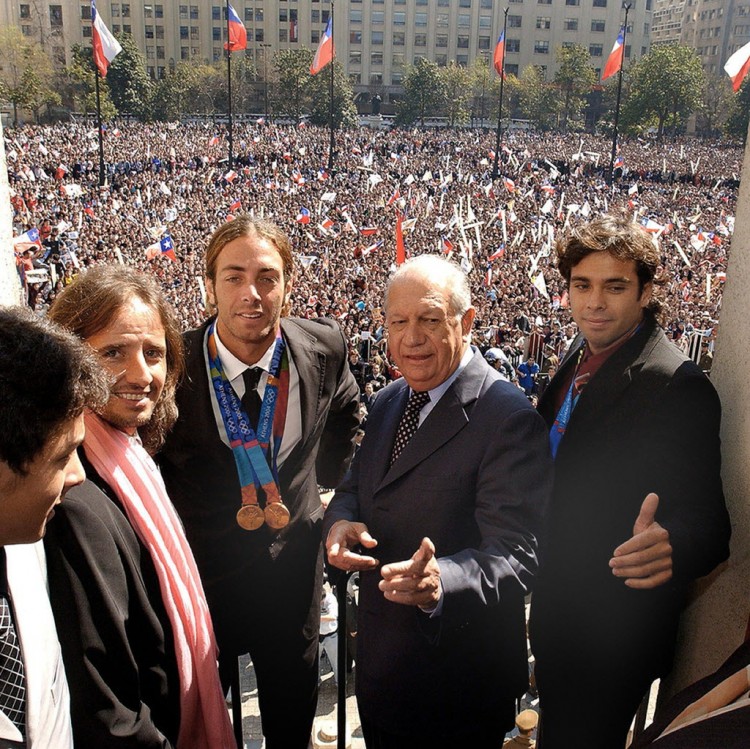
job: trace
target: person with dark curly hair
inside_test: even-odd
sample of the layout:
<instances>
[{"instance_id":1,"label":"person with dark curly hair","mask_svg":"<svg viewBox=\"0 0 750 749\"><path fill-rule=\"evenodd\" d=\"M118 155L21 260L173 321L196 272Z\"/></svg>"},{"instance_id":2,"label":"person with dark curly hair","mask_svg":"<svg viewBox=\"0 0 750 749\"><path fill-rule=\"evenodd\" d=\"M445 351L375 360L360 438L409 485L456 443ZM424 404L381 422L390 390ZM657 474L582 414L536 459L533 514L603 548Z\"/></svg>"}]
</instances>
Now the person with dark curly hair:
<instances>
[{"instance_id":1,"label":"person with dark curly hair","mask_svg":"<svg viewBox=\"0 0 750 749\"><path fill-rule=\"evenodd\" d=\"M84 481L84 472L76 451L84 436L83 410L86 405L95 407L107 399L106 377L87 348L69 333L21 308L0 308L0 745L47 749L72 749L73 743L69 712L70 700L56 629L46 587L44 552L40 539L67 492Z\"/></svg>"},{"instance_id":2,"label":"person with dark curly hair","mask_svg":"<svg viewBox=\"0 0 750 749\"><path fill-rule=\"evenodd\" d=\"M569 746L574 734L576 746L622 749L635 710L653 680L666 674L671 666L679 617L689 584L728 558L730 529L720 474L720 405L717 393L706 376L669 341L657 320L660 253L646 230L628 219L610 215L591 221L558 242L558 268L568 286L572 315L580 330L538 405L550 431L550 443L555 460L555 478L542 565L532 600L530 630L541 709L541 741L545 749ZM587 705L587 740L577 728L582 694Z\"/></svg>"}]
</instances>

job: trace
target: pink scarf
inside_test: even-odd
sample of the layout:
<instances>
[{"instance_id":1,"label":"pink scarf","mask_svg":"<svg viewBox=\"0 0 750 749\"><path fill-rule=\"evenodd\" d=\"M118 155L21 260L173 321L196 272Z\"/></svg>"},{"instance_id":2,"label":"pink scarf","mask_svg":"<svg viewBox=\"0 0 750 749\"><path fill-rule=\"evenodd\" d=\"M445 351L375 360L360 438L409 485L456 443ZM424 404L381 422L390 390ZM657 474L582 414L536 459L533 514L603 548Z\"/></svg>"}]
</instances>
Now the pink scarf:
<instances>
[{"instance_id":1,"label":"pink scarf","mask_svg":"<svg viewBox=\"0 0 750 749\"><path fill-rule=\"evenodd\" d=\"M180 683L181 719L177 749L228 749L235 746L232 729L218 675L216 642L202 585L193 555L174 507L168 497L159 471L146 451L122 432L109 426L95 414L87 412L85 416L86 433L84 447L86 455L98 473L117 494L136 533L151 555L158 577L165 607L172 626Z\"/></svg>"}]
</instances>

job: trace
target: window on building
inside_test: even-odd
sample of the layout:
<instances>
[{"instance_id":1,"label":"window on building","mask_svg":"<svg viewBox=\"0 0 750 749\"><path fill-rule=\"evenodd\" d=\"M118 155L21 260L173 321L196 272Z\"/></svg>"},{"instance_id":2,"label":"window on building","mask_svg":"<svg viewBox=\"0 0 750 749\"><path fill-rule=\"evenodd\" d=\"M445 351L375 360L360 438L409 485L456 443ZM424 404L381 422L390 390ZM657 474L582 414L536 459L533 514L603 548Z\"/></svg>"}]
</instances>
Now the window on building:
<instances>
[{"instance_id":1,"label":"window on building","mask_svg":"<svg viewBox=\"0 0 750 749\"><path fill-rule=\"evenodd\" d=\"M154 39L154 30L152 26L145 26L144 29L145 39Z\"/></svg>"},{"instance_id":2,"label":"window on building","mask_svg":"<svg viewBox=\"0 0 750 749\"><path fill-rule=\"evenodd\" d=\"M589 44L589 53L591 57L601 57L603 54L603 44Z\"/></svg>"},{"instance_id":3,"label":"window on building","mask_svg":"<svg viewBox=\"0 0 750 749\"><path fill-rule=\"evenodd\" d=\"M282 43L286 43L288 40L288 29L284 28L283 29L279 29L279 42Z\"/></svg>"},{"instance_id":4,"label":"window on building","mask_svg":"<svg viewBox=\"0 0 750 749\"><path fill-rule=\"evenodd\" d=\"M441 53L435 55L435 62L438 66L443 67L447 66L448 59L447 58L447 54Z\"/></svg>"},{"instance_id":5,"label":"window on building","mask_svg":"<svg viewBox=\"0 0 750 749\"><path fill-rule=\"evenodd\" d=\"M536 28L542 30L547 30L551 28L551 17L536 17Z\"/></svg>"},{"instance_id":6,"label":"window on building","mask_svg":"<svg viewBox=\"0 0 750 749\"><path fill-rule=\"evenodd\" d=\"M284 22L282 23L288 22L288 9L284 8L280 8L282 9L279 9L279 22Z\"/></svg>"},{"instance_id":7,"label":"window on building","mask_svg":"<svg viewBox=\"0 0 750 749\"><path fill-rule=\"evenodd\" d=\"M128 3L122 3L121 5L122 17L125 18L129 18L130 16L130 4Z\"/></svg>"},{"instance_id":8,"label":"window on building","mask_svg":"<svg viewBox=\"0 0 750 749\"><path fill-rule=\"evenodd\" d=\"M153 6L149 4L144 4L144 18L153 18Z\"/></svg>"},{"instance_id":9,"label":"window on building","mask_svg":"<svg viewBox=\"0 0 750 749\"><path fill-rule=\"evenodd\" d=\"M63 26L63 14L61 5L49 5L49 12L50 24L52 28L58 28Z\"/></svg>"},{"instance_id":10,"label":"window on building","mask_svg":"<svg viewBox=\"0 0 750 749\"><path fill-rule=\"evenodd\" d=\"M155 4L157 5L154 5L154 17L157 19L163 19L164 16L163 11L163 5L159 4Z\"/></svg>"},{"instance_id":11,"label":"window on building","mask_svg":"<svg viewBox=\"0 0 750 749\"><path fill-rule=\"evenodd\" d=\"M447 48L448 44L448 36L444 34L436 35L436 47L441 48Z\"/></svg>"},{"instance_id":12,"label":"window on building","mask_svg":"<svg viewBox=\"0 0 750 749\"><path fill-rule=\"evenodd\" d=\"M457 39L457 47L463 49L469 49L469 43L470 37L467 35L459 35Z\"/></svg>"},{"instance_id":13,"label":"window on building","mask_svg":"<svg viewBox=\"0 0 750 749\"><path fill-rule=\"evenodd\" d=\"M579 6L580 4L580 0L565 0L565 4L568 6Z\"/></svg>"},{"instance_id":14,"label":"window on building","mask_svg":"<svg viewBox=\"0 0 750 749\"><path fill-rule=\"evenodd\" d=\"M212 40L215 41L221 41L221 28L219 27L213 27L212 30Z\"/></svg>"},{"instance_id":15,"label":"window on building","mask_svg":"<svg viewBox=\"0 0 750 749\"><path fill-rule=\"evenodd\" d=\"M436 23L437 27L448 27L449 23L449 16L446 14L437 14Z\"/></svg>"},{"instance_id":16,"label":"window on building","mask_svg":"<svg viewBox=\"0 0 750 749\"><path fill-rule=\"evenodd\" d=\"M156 49L156 55L157 59L165 59L165 50L163 46L157 46Z\"/></svg>"},{"instance_id":17,"label":"window on building","mask_svg":"<svg viewBox=\"0 0 750 749\"><path fill-rule=\"evenodd\" d=\"M394 72L391 76L391 85L403 85L404 74L400 72Z\"/></svg>"},{"instance_id":18,"label":"window on building","mask_svg":"<svg viewBox=\"0 0 750 749\"><path fill-rule=\"evenodd\" d=\"M394 53L392 56L392 67L403 67L405 64L405 57L404 53Z\"/></svg>"},{"instance_id":19,"label":"window on building","mask_svg":"<svg viewBox=\"0 0 750 749\"><path fill-rule=\"evenodd\" d=\"M508 18L508 28L521 28L522 24L522 16L516 15L510 15L506 18Z\"/></svg>"},{"instance_id":20,"label":"window on building","mask_svg":"<svg viewBox=\"0 0 750 749\"><path fill-rule=\"evenodd\" d=\"M86 20L91 20L91 5L81 5L81 19ZM28 5L24 7L28 9ZM24 6L21 6L22 9Z\"/></svg>"},{"instance_id":21,"label":"window on building","mask_svg":"<svg viewBox=\"0 0 750 749\"><path fill-rule=\"evenodd\" d=\"M253 16L253 9L251 8L246 7L244 11L244 19L246 23L251 22L252 22Z\"/></svg>"},{"instance_id":22,"label":"window on building","mask_svg":"<svg viewBox=\"0 0 750 749\"><path fill-rule=\"evenodd\" d=\"M321 23L327 25L330 15L330 11L328 10L322 10L321 13Z\"/></svg>"},{"instance_id":23,"label":"window on building","mask_svg":"<svg viewBox=\"0 0 750 749\"><path fill-rule=\"evenodd\" d=\"M26 4L21 4L19 7L19 17L24 20L27 20L31 18L30 9L30 5ZM90 17L90 5L85 7L87 7L89 11L89 19ZM82 18L86 17L82 13ZM119 10L119 4L118 6L118 12Z\"/></svg>"},{"instance_id":24,"label":"window on building","mask_svg":"<svg viewBox=\"0 0 750 749\"><path fill-rule=\"evenodd\" d=\"M468 67L468 55L462 54L456 54L456 64L461 67Z\"/></svg>"},{"instance_id":25,"label":"window on building","mask_svg":"<svg viewBox=\"0 0 750 749\"><path fill-rule=\"evenodd\" d=\"M85 38L91 38L92 34L91 27L90 25L88 26L83 26L82 29L82 36Z\"/></svg>"},{"instance_id":26,"label":"window on building","mask_svg":"<svg viewBox=\"0 0 750 749\"><path fill-rule=\"evenodd\" d=\"M147 45L146 50L146 58L149 60L155 59L155 51L153 47Z\"/></svg>"},{"instance_id":27,"label":"window on building","mask_svg":"<svg viewBox=\"0 0 750 749\"><path fill-rule=\"evenodd\" d=\"M480 8L485 9L492 9L492 0L480 0Z\"/></svg>"},{"instance_id":28,"label":"window on building","mask_svg":"<svg viewBox=\"0 0 750 749\"><path fill-rule=\"evenodd\" d=\"M164 27L162 26L156 26L156 39L164 39Z\"/></svg>"},{"instance_id":29,"label":"window on building","mask_svg":"<svg viewBox=\"0 0 750 749\"><path fill-rule=\"evenodd\" d=\"M405 32L393 32L392 41L393 46L405 46Z\"/></svg>"},{"instance_id":30,"label":"window on building","mask_svg":"<svg viewBox=\"0 0 750 749\"><path fill-rule=\"evenodd\" d=\"M605 32L605 20L591 20L591 32Z\"/></svg>"},{"instance_id":31,"label":"window on building","mask_svg":"<svg viewBox=\"0 0 750 749\"><path fill-rule=\"evenodd\" d=\"M607 7L607 0L593 0L593 7Z\"/></svg>"},{"instance_id":32,"label":"window on building","mask_svg":"<svg viewBox=\"0 0 750 749\"><path fill-rule=\"evenodd\" d=\"M517 77L519 68L518 64L514 64L506 63L505 68L506 75L513 75Z\"/></svg>"},{"instance_id":33,"label":"window on building","mask_svg":"<svg viewBox=\"0 0 750 749\"><path fill-rule=\"evenodd\" d=\"M564 31L577 31L579 22L577 18L565 18L564 21Z\"/></svg>"},{"instance_id":34,"label":"window on building","mask_svg":"<svg viewBox=\"0 0 750 749\"><path fill-rule=\"evenodd\" d=\"M371 22L375 24L384 24L384 11L373 11L371 14Z\"/></svg>"},{"instance_id":35,"label":"window on building","mask_svg":"<svg viewBox=\"0 0 750 749\"><path fill-rule=\"evenodd\" d=\"M405 25L406 19L406 12L393 12L393 24L401 26Z\"/></svg>"},{"instance_id":36,"label":"window on building","mask_svg":"<svg viewBox=\"0 0 750 749\"><path fill-rule=\"evenodd\" d=\"M382 45L383 43L384 35L383 31L376 31L372 30L371 33L371 45Z\"/></svg>"},{"instance_id":37,"label":"window on building","mask_svg":"<svg viewBox=\"0 0 750 749\"><path fill-rule=\"evenodd\" d=\"M439 8L440 7L449 7L450 5L450 0L438 0L437 4Z\"/></svg>"},{"instance_id":38,"label":"window on building","mask_svg":"<svg viewBox=\"0 0 750 749\"><path fill-rule=\"evenodd\" d=\"M370 85L380 86L383 82L383 73L370 73Z\"/></svg>"},{"instance_id":39,"label":"window on building","mask_svg":"<svg viewBox=\"0 0 750 749\"><path fill-rule=\"evenodd\" d=\"M350 9L349 17L350 23L356 23L358 24L362 22L363 15L362 14L362 10L358 9ZM314 9L311 13L311 23L319 23L320 19L320 12Z\"/></svg>"},{"instance_id":40,"label":"window on building","mask_svg":"<svg viewBox=\"0 0 750 749\"><path fill-rule=\"evenodd\" d=\"M180 54L181 60L189 60L190 57L189 52L189 48L184 46L180 48Z\"/></svg>"},{"instance_id":41,"label":"window on building","mask_svg":"<svg viewBox=\"0 0 750 749\"><path fill-rule=\"evenodd\" d=\"M180 39L183 40L187 40L189 37L189 30L187 26L180 26Z\"/></svg>"},{"instance_id":42,"label":"window on building","mask_svg":"<svg viewBox=\"0 0 750 749\"><path fill-rule=\"evenodd\" d=\"M478 39L478 50L490 50L490 37L486 37L480 36Z\"/></svg>"},{"instance_id":43,"label":"window on building","mask_svg":"<svg viewBox=\"0 0 750 749\"><path fill-rule=\"evenodd\" d=\"M259 28L256 28L255 33L255 41L258 42L264 42L264 30Z\"/></svg>"},{"instance_id":44,"label":"window on building","mask_svg":"<svg viewBox=\"0 0 750 749\"><path fill-rule=\"evenodd\" d=\"M510 38L506 40L506 44L505 48L507 53L520 53L520 39L510 39Z\"/></svg>"},{"instance_id":45,"label":"window on building","mask_svg":"<svg viewBox=\"0 0 750 749\"><path fill-rule=\"evenodd\" d=\"M416 33L414 37L414 45L417 47L425 47L427 43L427 35L423 33Z\"/></svg>"},{"instance_id":46,"label":"window on building","mask_svg":"<svg viewBox=\"0 0 750 749\"><path fill-rule=\"evenodd\" d=\"M361 57L362 53L361 50L349 50L349 65L361 65Z\"/></svg>"},{"instance_id":47,"label":"window on building","mask_svg":"<svg viewBox=\"0 0 750 749\"><path fill-rule=\"evenodd\" d=\"M321 34L320 30L314 29L316 30L311 30L311 43L315 45L319 43Z\"/></svg>"},{"instance_id":48,"label":"window on building","mask_svg":"<svg viewBox=\"0 0 750 749\"><path fill-rule=\"evenodd\" d=\"M24 24L21 26L22 34L25 36L30 37L32 34L32 26L28 24Z\"/></svg>"},{"instance_id":49,"label":"window on building","mask_svg":"<svg viewBox=\"0 0 750 749\"><path fill-rule=\"evenodd\" d=\"M190 29L190 39L196 41L200 39L200 36L199 27L195 26L191 26Z\"/></svg>"},{"instance_id":50,"label":"window on building","mask_svg":"<svg viewBox=\"0 0 750 749\"><path fill-rule=\"evenodd\" d=\"M371 53L371 58L370 63L374 66L378 66L383 64L383 51L376 51Z\"/></svg>"},{"instance_id":51,"label":"window on building","mask_svg":"<svg viewBox=\"0 0 750 749\"><path fill-rule=\"evenodd\" d=\"M458 26L464 28L470 27L471 23L471 18L469 14L458 14Z\"/></svg>"},{"instance_id":52,"label":"window on building","mask_svg":"<svg viewBox=\"0 0 750 749\"><path fill-rule=\"evenodd\" d=\"M538 54L549 54L549 40L536 40L534 46L534 52Z\"/></svg>"},{"instance_id":53,"label":"window on building","mask_svg":"<svg viewBox=\"0 0 750 749\"><path fill-rule=\"evenodd\" d=\"M190 19L193 20L198 20L199 18L199 6L195 5L191 5L190 8Z\"/></svg>"},{"instance_id":54,"label":"window on building","mask_svg":"<svg viewBox=\"0 0 750 749\"><path fill-rule=\"evenodd\" d=\"M415 13L415 26L427 26L427 13Z\"/></svg>"},{"instance_id":55,"label":"window on building","mask_svg":"<svg viewBox=\"0 0 750 749\"><path fill-rule=\"evenodd\" d=\"M352 85L361 85L361 72L353 72L349 74L349 80Z\"/></svg>"},{"instance_id":56,"label":"window on building","mask_svg":"<svg viewBox=\"0 0 750 749\"><path fill-rule=\"evenodd\" d=\"M459 7L468 8L472 7L471 6L471 0L459 0Z\"/></svg>"},{"instance_id":57,"label":"window on building","mask_svg":"<svg viewBox=\"0 0 750 749\"><path fill-rule=\"evenodd\" d=\"M132 28L130 24L123 24L122 28L122 32L125 34L132 34Z\"/></svg>"},{"instance_id":58,"label":"window on building","mask_svg":"<svg viewBox=\"0 0 750 749\"><path fill-rule=\"evenodd\" d=\"M362 44L362 31L350 31L350 36L349 40L350 44Z\"/></svg>"},{"instance_id":59,"label":"window on building","mask_svg":"<svg viewBox=\"0 0 750 749\"><path fill-rule=\"evenodd\" d=\"M479 16L479 29L487 29L491 28L491 20L492 20L490 16Z\"/></svg>"},{"instance_id":60,"label":"window on building","mask_svg":"<svg viewBox=\"0 0 750 749\"><path fill-rule=\"evenodd\" d=\"M259 23L264 21L264 9L262 8L256 7L255 12L255 23Z\"/></svg>"},{"instance_id":61,"label":"window on building","mask_svg":"<svg viewBox=\"0 0 750 749\"><path fill-rule=\"evenodd\" d=\"M537 0L537 4L542 5L550 5L552 4L552 0Z\"/></svg>"}]
</instances>

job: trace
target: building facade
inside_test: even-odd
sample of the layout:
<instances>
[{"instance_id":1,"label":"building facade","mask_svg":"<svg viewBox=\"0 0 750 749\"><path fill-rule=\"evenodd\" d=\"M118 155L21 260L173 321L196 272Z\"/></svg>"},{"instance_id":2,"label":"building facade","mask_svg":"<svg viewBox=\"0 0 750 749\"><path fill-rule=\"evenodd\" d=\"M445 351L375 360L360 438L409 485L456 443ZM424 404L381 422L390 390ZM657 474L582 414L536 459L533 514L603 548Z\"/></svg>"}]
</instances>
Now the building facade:
<instances>
[{"instance_id":1,"label":"building facade","mask_svg":"<svg viewBox=\"0 0 750 749\"><path fill-rule=\"evenodd\" d=\"M276 51L304 47L315 48L333 10L336 53L360 95L380 94L386 105L399 96L406 67L422 56L445 66L450 60L469 66L478 56L490 62L508 8L506 38L506 71L518 76L528 64L540 66L550 81L556 72L555 50L562 45L576 43L588 48L594 68L601 72L624 19L622 0L448 0L340 0L333 5L331 0L233 0L233 5L248 30L247 54L253 61L260 81L268 77L272 56ZM219 61L226 36L225 5L199 2L183 3L173 0L150 2L99 0L97 9L112 33L130 33L145 56L149 74L156 79L163 76L181 60ZM91 35L90 4L84 0L0 0L0 23L18 25L25 35L39 40L59 64L69 59L72 44L89 42ZM647 53L650 43L654 0L631 0L625 60L634 60Z\"/></svg>"}]
</instances>

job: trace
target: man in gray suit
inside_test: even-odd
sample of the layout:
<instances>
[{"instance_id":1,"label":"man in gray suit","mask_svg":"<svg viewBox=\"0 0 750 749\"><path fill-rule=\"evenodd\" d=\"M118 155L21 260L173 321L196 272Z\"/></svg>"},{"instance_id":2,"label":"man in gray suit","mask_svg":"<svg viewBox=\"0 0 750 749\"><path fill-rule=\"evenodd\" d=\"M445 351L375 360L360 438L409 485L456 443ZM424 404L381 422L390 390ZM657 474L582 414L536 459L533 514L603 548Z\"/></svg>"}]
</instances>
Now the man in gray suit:
<instances>
[{"instance_id":1,"label":"man in gray suit","mask_svg":"<svg viewBox=\"0 0 750 749\"><path fill-rule=\"evenodd\" d=\"M420 256L403 265L392 278L385 296L390 351L403 377L381 391L370 413L362 446L326 513L323 529L329 563L343 570L361 570L357 663L357 694L366 744L371 748L497 746L514 723L514 702L527 688L524 600L538 566L537 548L550 488L550 458L544 425L520 390L504 381L468 343L475 313L464 274L455 265L434 256Z\"/></svg>"}]
</instances>

